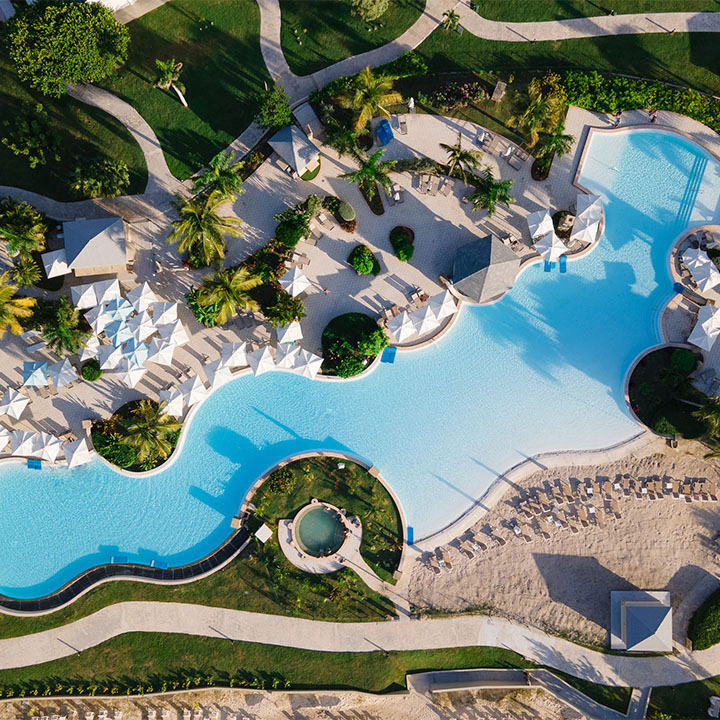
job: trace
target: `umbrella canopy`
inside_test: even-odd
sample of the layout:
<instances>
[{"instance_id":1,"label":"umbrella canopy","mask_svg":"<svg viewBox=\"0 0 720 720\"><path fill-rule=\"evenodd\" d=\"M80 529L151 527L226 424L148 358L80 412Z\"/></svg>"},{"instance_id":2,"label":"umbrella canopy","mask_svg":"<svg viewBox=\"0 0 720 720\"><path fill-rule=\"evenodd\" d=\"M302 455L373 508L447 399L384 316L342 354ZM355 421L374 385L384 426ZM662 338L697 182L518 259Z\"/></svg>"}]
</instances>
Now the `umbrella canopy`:
<instances>
[{"instance_id":1,"label":"umbrella canopy","mask_svg":"<svg viewBox=\"0 0 720 720\"><path fill-rule=\"evenodd\" d=\"M0 425L0 452L4 452L6 449L11 439L12 433L9 429L5 427Z\"/></svg>"},{"instance_id":2,"label":"umbrella canopy","mask_svg":"<svg viewBox=\"0 0 720 720\"><path fill-rule=\"evenodd\" d=\"M124 298L118 296L105 303L103 312L107 317L110 322L114 322L119 321L124 322L133 314L134 310L133 306Z\"/></svg>"},{"instance_id":3,"label":"umbrella canopy","mask_svg":"<svg viewBox=\"0 0 720 720\"><path fill-rule=\"evenodd\" d=\"M291 343L303 338L300 322L294 321L283 327L277 328L277 338L279 343Z\"/></svg>"},{"instance_id":4,"label":"umbrella canopy","mask_svg":"<svg viewBox=\"0 0 720 720\"><path fill-rule=\"evenodd\" d=\"M302 350L300 346L288 344L282 344L277 347L276 354L276 366L279 368L290 369L294 368L298 360L299 355Z\"/></svg>"},{"instance_id":5,"label":"umbrella canopy","mask_svg":"<svg viewBox=\"0 0 720 720\"><path fill-rule=\"evenodd\" d=\"M311 283L296 265L294 267L282 276L279 281L282 287L293 296L297 296L311 287Z\"/></svg>"},{"instance_id":6,"label":"umbrella canopy","mask_svg":"<svg viewBox=\"0 0 720 720\"><path fill-rule=\"evenodd\" d=\"M78 309L86 309L96 307L98 304L98 300L96 294L94 284L83 284L71 288L71 294L73 303L77 306Z\"/></svg>"},{"instance_id":7,"label":"umbrella canopy","mask_svg":"<svg viewBox=\"0 0 720 720\"><path fill-rule=\"evenodd\" d=\"M246 343L244 342L223 342L222 347L222 359L225 365L229 367L236 367L247 366Z\"/></svg>"},{"instance_id":8,"label":"umbrella canopy","mask_svg":"<svg viewBox=\"0 0 720 720\"><path fill-rule=\"evenodd\" d=\"M43 432L41 432L38 437L35 452L38 453L41 458L49 462L55 462L62 448L62 441L58 438L50 434Z\"/></svg>"},{"instance_id":9,"label":"umbrella canopy","mask_svg":"<svg viewBox=\"0 0 720 720\"><path fill-rule=\"evenodd\" d=\"M65 443L62 447L68 469L70 469L87 463L91 461L92 457L85 439Z\"/></svg>"},{"instance_id":10,"label":"umbrella canopy","mask_svg":"<svg viewBox=\"0 0 720 720\"><path fill-rule=\"evenodd\" d=\"M109 302L113 299L121 296L119 283L117 278L107 280L94 282L93 285L98 304L105 304Z\"/></svg>"},{"instance_id":11,"label":"umbrella canopy","mask_svg":"<svg viewBox=\"0 0 720 720\"><path fill-rule=\"evenodd\" d=\"M123 357L130 367L136 367L140 366L148 359L149 353L149 349L146 344L135 340L131 340L122 348Z\"/></svg>"},{"instance_id":12,"label":"umbrella canopy","mask_svg":"<svg viewBox=\"0 0 720 720\"><path fill-rule=\"evenodd\" d=\"M136 341L143 341L156 332L156 328L150 315L147 311L140 311L137 315L129 319L127 323Z\"/></svg>"},{"instance_id":13,"label":"umbrella canopy","mask_svg":"<svg viewBox=\"0 0 720 720\"><path fill-rule=\"evenodd\" d=\"M82 363L97 356L100 345L100 340L94 335L89 337L85 345L82 350L80 358Z\"/></svg>"},{"instance_id":14,"label":"umbrella canopy","mask_svg":"<svg viewBox=\"0 0 720 720\"><path fill-rule=\"evenodd\" d=\"M34 457L38 455L38 447L40 439L39 433L22 431L16 431L11 434L11 442L12 450L11 454L14 456L29 456Z\"/></svg>"},{"instance_id":15,"label":"umbrella canopy","mask_svg":"<svg viewBox=\"0 0 720 720\"><path fill-rule=\"evenodd\" d=\"M540 237L554 231L554 228L551 213L546 209L545 209L531 213L526 217L531 237L534 238Z\"/></svg>"},{"instance_id":16,"label":"umbrella canopy","mask_svg":"<svg viewBox=\"0 0 720 720\"><path fill-rule=\"evenodd\" d=\"M416 331L418 335L423 335L437 328L440 323L429 305L427 304L409 314L409 317L413 323Z\"/></svg>"},{"instance_id":17,"label":"umbrella canopy","mask_svg":"<svg viewBox=\"0 0 720 720\"><path fill-rule=\"evenodd\" d=\"M131 290L127 294L127 299L139 314L151 308L152 305L158 302L158 299L146 281Z\"/></svg>"},{"instance_id":18,"label":"umbrella canopy","mask_svg":"<svg viewBox=\"0 0 720 720\"><path fill-rule=\"evenodd\" d=\"M171 366L172 362L175 345L165 340L154 338L149 347L149 352L147 360L154 363L166 366Z\"/></svg>"},{"instance_id":19,"label":"umbrella canopy","mask_svg":"<svg viewBox=\"0 0 720 720\"><path fill-rule=\"evenodd\" d=\"M30 401L28 397L24 395L14 388L9 388L0 401L0 414L6 414L15 419L20 419L25 408Z\"/></svg>"},{"instance_id":20,"label":"umbrella canopy","mask_svg":"<svg viewBox=\"0 0 720 720\"><path fill-rule=\"evenodd\" d=\"M178 386L178 390L183 394L187 406L190 407L204 399L209 395L209 391L199 377L195 376L187 380Z\"/></svg>"},{"instance_id":21,"label":"umbrella canopy","mask_svg":"<svg viewBox=\"0 0 720 720\"><path fill-rule=\"evenodd\" d=\"M407 311L403 312L387 321L387 328L396 342L400 343L403 342L416 334L416 330L415 325Z\"/></svg>"},{"instance_id":22,"label":"umbrella canopy","mask_svg":"<svg viewBox=\"0 0 720 720\"><path fill-rule=\"evenodd\" d=\"M133 334L127 324L124 320L121 320L112 322L103 330L114 346L119 347L133 338Z\"/></svg>"},{"instance_id":23,"label":"umbrella canopy","mask_svg":"<svg viewBox=\"0 0 720 720\"><path fill-rule=\"evenodd\" d=\"M48 367L47 362L39 362L25 361L23 365L23 385L28 386L48 386Z\"/></svg>"},{"instance_id":24,"label":"umbrella canopy","mask_svg":"<svg viewBox=\"0 0 720 720\"><path fill-rule=\"evenodd\" d=\"M252 352L247 355L248 361L254 375L256 376L275 369L275 363L269 346L265 345Z\"/></svg>"},{"instance_id":25,"label":"umbrella canopy","mask_svg":"<svg viewBox=\"0 0 720 720\"><path fill-rule=\"evenodd\" d=\"M159 400L165 403L163 410L168 415L178 418L182 417L184 411L185 401L185 397L183 393L176 389L173 388L168 390L164 390L159 393Z\"/></svg>"},{"instance_id":26,"label":"umbrella canopy","mask_svg":"<svg viewBox=\"0 0 720 720\"><path fill-rule=\"evenodd\" d=\"M106 370L111 370L117 368L122 359L122 348L108 345L101 345L98 350L98 359L101 369Z\"/></svg>"},{"instance_id":27,"label":"umbrella canopy","mask_svg":"<svg viewBox=\"0 0 720 720\"><path fill-rule=\"evenodd\" d=\"M707 351L711 350L720 334L720 310L710 305L705 305L699 309L697 322L688 339L688 342Z\"/></svg>"},{"instance_id":28,"label":"umbrella canopy","mask_svg":"<svg viewBox=\"0 0 720 720\"><path fill-rule=\"evenodd\" d=\"M152 306L153 319L156 326L166 325L175 322L177 319L177 303L173 302L154 302Z\"/></svg>"},{"instance_id":29,"label":"umbrella canopy","mask_svg":"<svg viewBox=\"0 0 720 720\"><path fill-rule=\"evenodd\" d=\"M576 218L571 232L570 239L574 241L578 240L583 242L592 243L596 241L600 225L603 215L602 202L600 196L596 195L579 194L577 200Z\"/></svg>"},{"instance_id":30,"label":"umbrella canopy","mask_svg":"<svg viewBox=\"0 0 720 720\"><path fill-rule=\"evenodd\" d=\"M714 262L710 259L705 251L699 248L687 248L683 254L682 259L684 263L690 272L700 291L703 293L720 285L720 274Z\"/></svg>"},{"instance_id":31,"label":"umbrella canopy","mask_svg":"<svg viewBox=\"0 0 720 720\"><path fill-rule=\"evenodd\" d=\"M427 303L432 310L438 320L440 321L454 314L457 310L455 298L449 290L447 290L430 297Z\"/></svg>"},{"instance_id":32,"label":"umbrella canopy","mask_svg":"<svg viewBox=\"0 0 720 720\"><path fill-rule=\"evenodd\" d=\"M163 325L160 330L160 337L176 346L184 344L188 342L189 338L185 329L180 320L177 320L169 324Z\"/></svg>"},{"instance_id":33,"label":"umbrella canopy","mask_svg":"<svg viewBox=\"0 0 720 720\"><path fill-rule=\"evenodd\" d=\"M78 379L78 375L75 369L67 358L66 358L49 366L48 371L49 377L57 388L62 387Z\"/></svg>"},{"instance_id":34,"label":"umbrella canopy","mask_svg":"<svg viewBox=\"0 0 720 720\"><path fill-rule=\"evenodd\" d=\"M96 306L85 313L85 318L92 328L96 335L102 332L106 326L110 323L110 319L104 312L104 308L101 304Z\"/></svg>"},{"instance_id":35,"label":"umbrella canopy","mask_svg":"<svg viewBox=\"0 0 720 720\"><path fill-rule=\"evenodd\" d=\"M213 390L223 385L232 380L234 376L232 371L229 366L223 363L222 359L218 359L206 364L203 368L207 379L210 385Z\"/></svg>"},{"instance_id":36,"label":"umbrella canopy","mask_svg":"<svg viewBox=\"0 0 720 720\"><path fill-rule=\"evenodd\" d=\"M557 235L553 231L540 238L535 242L534 247L547 262L554 262L558 260L560 256L567 252L567 247Z\"/></svg>"},{"instance_id":37,"label":"umbrella canopy","mask_svg":"<svg viewBox=\"0 0 720 720\"><path fill-rule=\"evenodd\" d=\"M134 388L140 381L148 369L140 365L131 365L127 359L123 359L116 369L121 382L131 388Z\"/></svg>"},{"instance_id":38,"label":"umbrella canopy","mask_svg":"<svg viewBox=\"0 0 720 720\"><path fill-rule=\"evenodd\" d=\"M319 372L323 362L323 358L310 352L305 350L301 350L297 357L295 366L294 367L295 372L311 379L314 379Z\"/></svg>"},{"instance_id":39,"label":"umbrella canopy","mask_svg":"<svg viewBox=\"0 0 720 720\"><path fill-rule=\"evenodd\" d=\"M598 220L602 217L603 213L602 200L601 196L594 194L579 193L577 197L576 206L576 218L583 216L587 218L594 218Z\"/></svg>"}]
</instances>

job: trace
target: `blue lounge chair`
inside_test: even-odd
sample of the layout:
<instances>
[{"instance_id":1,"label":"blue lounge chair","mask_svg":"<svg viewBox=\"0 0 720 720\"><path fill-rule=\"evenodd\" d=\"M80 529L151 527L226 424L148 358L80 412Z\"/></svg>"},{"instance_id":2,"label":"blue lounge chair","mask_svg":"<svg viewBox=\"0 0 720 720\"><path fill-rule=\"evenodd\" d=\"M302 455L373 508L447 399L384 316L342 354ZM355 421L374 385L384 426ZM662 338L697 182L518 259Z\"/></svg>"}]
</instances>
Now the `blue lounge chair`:
<instances>
[{"instance_id":1,"label":"blue lounge chair","mask_svg":"<svg viewBox=\"0 0 720 720\"><path fill-rule=\"evenodd\" d=\"M552 263L547 260L545 260L544 265L544 272L548 273L553 269L554 265L554 263Z\"/></svg>"},{"instance_id":2,"label":"blue lounge chair","mask_svg":"<svg viewBox=\"0 0 720 720\"><path fill-rule=\"evenodd\" d=\"M42 470L42 464L41 460L37 459L28 459L27 461L27 465L28 469Z\"/></svg>"},{"instance_id":3,"label":"blue lounge chair","mask_svg":"<svg viewBox=\"0 0 720 720\"><path fill-rule=\"evenodd\" d=\"M397 348L392 346L390 347L386 347L383 351L381 358L381 362L392 364L395 359Z\"/></svg>"},{"instance_id":4,"label":"blue lounge chair","mask_svg":"<svg viewBox=\"0 0 720 720\"><path fill-rule=\"evenodd\" d=\"M559 259L559 269L560 273L564 273L567 272L567 258L565 255L561 255Z\"/></svg>"},{"instance_id":5,"label":"blue lounge chair","mask_svg":"<svg viewBox=\"0 0 720 720\"><path fill-rule=\"evenodd\" d=\"M383 145L387 145L390 141L394 137L393 132L387 119L383 119L378 126L376 133L378 138Z\"/></svg>"}]
</instances>

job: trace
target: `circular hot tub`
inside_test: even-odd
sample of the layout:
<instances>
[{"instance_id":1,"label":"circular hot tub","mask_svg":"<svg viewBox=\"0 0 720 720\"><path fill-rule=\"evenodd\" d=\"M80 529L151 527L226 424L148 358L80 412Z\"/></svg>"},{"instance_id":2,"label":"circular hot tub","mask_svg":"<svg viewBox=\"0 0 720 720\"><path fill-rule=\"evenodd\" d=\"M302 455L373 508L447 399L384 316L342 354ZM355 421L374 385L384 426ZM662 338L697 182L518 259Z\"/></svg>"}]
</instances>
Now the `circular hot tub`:
<instances>
[{"instance_id":1,"label":"circular hot tub","mask_svg":"<svg viewBox=\"0 0 720 720\"><path fill-rule=\"evenodd\" d=\"M315 557L324 557L335 554L342 546L346 539L347 532L344 520L336 508L328 504L315 502L299 511L293 523L293 532L298 546L308 555Z\"/></svg>"}]
</instances>

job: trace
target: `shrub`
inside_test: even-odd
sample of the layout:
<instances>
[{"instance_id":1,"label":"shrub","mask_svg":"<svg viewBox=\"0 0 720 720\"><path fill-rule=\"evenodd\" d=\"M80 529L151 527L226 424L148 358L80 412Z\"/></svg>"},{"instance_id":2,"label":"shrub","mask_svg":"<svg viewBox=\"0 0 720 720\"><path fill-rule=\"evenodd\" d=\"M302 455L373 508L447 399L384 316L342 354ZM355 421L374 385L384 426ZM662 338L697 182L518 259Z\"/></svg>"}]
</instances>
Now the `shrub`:
<instances>
[{"instance_id":1,"label":"shrub","mask_svg":"<svg viewBox=\"0 0 720 720\"><path fill-rule=\"evenodd\" d=\"M261 100L258 116L258 124L264 128L281 128L290 125L292 120L291 110L288 95L282 87L275 85L272 89L268 90Z\"/></svg>"},{"instance_id":2,"label":"shrub","mask_svg":"<svg viewBox=\"0 0 720 720\"><path fill-rule=\"evenodd\" d=\"M99 379L103 375L103 371L98 360L93 357L82 366L81 372L82 378L89 382L93 382Z\"/></svg>"},{"instance_id":3,"label":"shrub","mask_svg":"<svg viewBox=\"0 0 720 720\"><path fill-rule=\"evenodd\" d=\"M468 107L489 98L489 94L481 82L475 81L462 83L452 82L442 87L430 96L430 104L443 110L448 110Z\"/></svg>"},{"instance_id":4,"label":"shrub","mask_svg":"<svg viewBox=\"0 0 720 720\"><path fill-rule=\"evenodd\" d=\"M349 221L341 221L340 226L343 230L349 233L354 233L357 228L357 220L353 219L355 220Z\"/></svg>"},{"instance_id":5,"label":"shrub","mask_svg":"<svg viewBox=\"0 0 720 720\"><path fill-rule=\"evenodd\" d=\"M103 159L98 161L94 161L76 166L71 172L69 178L69 191L78 198L115 197L123 194L130 184L130 172L127 164L121 161Z\"/></svg>"},{"instance_id":6,"label":"shrub","mask_svg":"<svg viewBox=\"0 0 720 720\"><path fill-rule=\"evenodd\" d=\"M660 416L653 422L652 429L657 433L661 435L674 435L678 433L677 429L669 419L664 416Z\"/></svg>"},{"instance_id":7,"label":"shrub","mask_svg":"<svg viewBox=\"0 0 720 720\"><path fill-rule=\"evenodd\" d=\"M338 377L347 378L355 376L361 373L364 369L365 365L362 359L355 356L349 355L343 357L337 365L335 372Z\"/></svg>"},{"instance_id":8,"label":"shrub","mask_svg":"<svg viewBox=\"0 0 720 720\"><path fill-rule=\"evenodd\" d=\"M707 649L720 642L720 589L711 595L695 612L690 621L688 629L688 636L693 644L693 650L698 651Z\"/></svg>"},{"instance_id":9,"label":"shrub","mask_svg":"<svg viewBox=\"0 0 720 720\"><path fill-rule=\"evenodd\" d=\"M414 252L414 234L411 229L403 226L399 226L392 229L390 233L390 241L394 251L399 260L405 262L409 261L412 257Z\"/></svg>"},{"instance_id":10,"label":"shrub","mask_svg":"<svg viewBox=\"0 0 720 720\"><path fill-rule=\"evenodd\" d=\"M323 370L327 373L345 377L356 375L363 370L366 361L374 357L389 343L384 329L380 327L375 319L362 313L346 313L335 318L329 322L322 334L322 344L324 361Z\"/></svg>"},{"instance_id":11,"label":"shrub","mask_svg":"<svg viewBox=\"0 0 720 720\"><path fill-rule=\"evenodd\" d=\"M218 315L218 308L216 304L200 304L198 297L200 290L192 285L190 289L185 295L185 297L188 307L193 313L197 321L207 327L215 327Z\"/></svg>"},{"instance_id":12,"label":"shrub","mask_svg":"<svg viewBox=\"0 0 720 720\"><path fill-rule=\"evenodd\" d=\"M351 6L351 13L367 22L376 20L386 12L390 4L390 0L352 0Z\"/></svg>"},{"instance_id":13,"label":"shrub","mask_svg":"<svg viewBox=\"0 0 720 720\"><path fill-rule=\"evenodd\" d=\"M296 481L295 474L287 467L282 467L273 472L268 479L268 488L271 492L279 494L289 494L295 489Z\"/></svg>"},{"instance_id":14,"label":"shrub","mask_svg":"<svg viewBox=\"0 0 720 720\"><path fill-rule=\"evenodd\" d=\"M694 370L697 363L696 357L690 350L683 348L677 348L672 354L670 360L670 367L675 371L679 373L688 374Z\"/></svg>"},{"instance_id":15,"label":"shrub","mask_svg":"<svg viewBox=\"0 0 720 720\"><path fill-rule=\"evenodd\" d=\"M299 215L291 219L281 221L276 228L275 233L275 239L288 247L295 247L302 238L306 237L308 230L307 222Z\"/></svg>"},{"instance_id":16,"label":"shrub","mask_svg":"<svg viewBox=\"0 0 720 720\"><path fill-rule=\"evenodd\" d=\"M116 433L112 433L106 434L100 431L92 431L92 441L95 448L98 453L109 462L123 469L131 467L135 462L136 458L136 454L134 449L128 445L124 444L121 437Z\"/></svg>"},{"instance_id":17,"label":"shrub","mask_svg":"<svg viewBox=\"0 0 720 720\"><path fill-rule=\"evenodd\" d=\"M348 258L348 262L355 270L359 274L377 274L376 268L378 262L368 246L360 244L353 249Z\"/></svg>"},{"instance_id":18,"label":"shrub","mask_svg":"<svg viewBox=\"0 0 720 720\"><path fill-rule=\"evenodd\" d=\"M34 105L25 102L12 119L3 121L4 131L1 141L8 149L16 155L25 155L31 168L35 168L39 165L45 165L48 159L59 161L60 140L56 133L51 128L48 116L40 102Z\"/></svg>"},{"instance_id":19,"label":"shrub","mask_svg":"<svg viewBox=\"0 0 720 720\"><path fill-rule=\"evenodd\" d=\"M356 214L351 204L345 201L341 201L338 207L337 214L341 220L345 222L349 222L356 219Z\"/></svg>"},{"instance_id":20,"label":"shrub","mask_svg":"<svg viewBox=\"0 0 720 720\"><path fill-rule=\"evenodd\" d=\"M389 79L398 79L408 77L425 75L428 71L428 66L422 57L416 51L408 51L395 60L388 63L377 68L375 72L377 76Z\"/></svg>"},{"instance_id":21,"label":"shrub","mask_svg":"<svg viewBox=\"0 0 720 720\"><path fill-rule=\"evenodd\" d=\"M264 316L273 327L283 326L299 320L305 317L305 307L303 302L298 298L294 297L283 289L279 289L276 296L276 300L274 304L264 310Z\"/></svg>"}]
</instances>

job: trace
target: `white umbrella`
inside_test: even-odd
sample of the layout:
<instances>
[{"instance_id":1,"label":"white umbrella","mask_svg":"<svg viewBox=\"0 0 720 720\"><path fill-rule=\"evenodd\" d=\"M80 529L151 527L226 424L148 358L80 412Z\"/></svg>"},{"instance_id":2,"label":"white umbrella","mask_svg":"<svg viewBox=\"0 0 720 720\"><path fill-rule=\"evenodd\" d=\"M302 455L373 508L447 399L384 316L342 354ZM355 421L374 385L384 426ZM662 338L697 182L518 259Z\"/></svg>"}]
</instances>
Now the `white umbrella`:
<instances>
[{"instance_id":1,"label":"white umbrella","mask_svg":"<svg viewBox=\"0 0 720 720\"><path fill-rule=\"evenodd\" d=\"M185 399L183 393L176 389L165 390L159 392L159 397L160 401L165 403L163 410L166 414L178 418L182 417L184 411Z\"/></svg>"},{"instance_id":2,"label":"white umbrella","mask_svg":"<svg viewBox=\"0 0 720 720\"><path fill-rule=\"evenodd\" d=\"M310 352L305 350L301 350L297 357L295 366L294 367L295 372L311 379L314 379L319 372L323 362L323 358Z\"/></svg>"},{"instance_id":3,"label":"white umbrella","mask_svg":"<svg viewBox=\"0 0 720 720\"><path fill-rule=\"evenodd\" d=\"M71 294L73 303L77 306L78 309L86 309L96 307L98 304L98 300L96 294L94 284L83 284L71 288Z\"/></svg>"},{"instance_id":4,"label":"white umbrella","mask_svg":"<svg viewBox=\"0 0 720 720\"><path fill-rule=\"evenodd\" d=\"M409 314L405 311L387 321L387 328L396 342L403 342L417 333L415 325Z\"/></svg>"},{"instance_id":5,"label":"white umbrella","mask_svg":"<svg viewBox=\"0 0 720 720\"><path fill-rule=\"evenodd\" d=\"M65 443L62 448L65 458L67 466L70 469L87 463L91 461L92 457L85 439L84 438L79 440Z\"/></svg>"},{"instance_id":6,"label":"white umbrella","mask_svg":"<svg viewBox=\"0 0 720 720\"><path fill-rule=\"evenodd\" d=\"M222 347L222 359L225 365L229 367L236 367L247 366L246 343L244 342L223 342Z\"/></svg>"},{"instance_id":7,"label":"white umbrella","mask_svg":"<svg viewBox=\"0 0 720 720\"><path fill-rule=\"evenodd\" d=\"M30 401L28 397L13 388L9 388L0 401L0 414L6 414L15 419L20 419L25 408Z\"/></svg>"},{"instance_id":8,"label":"white umbrella","mask_svg":"<svg viewBox=\"0 0 720 720\"><path fill-rule=\"evenodd\" d=\"M720 310L710 305L705 305L699 309L697 322L688 338L688 342L697 346L707 351L711 350L720 334Z\"/></svg>"},{"instance_id":9,"label":"white umbrella","mask_svg":"<svg viewBox=\"0 0 720 720\"><path fill-rule=\"evenodd\" d=\"M594 195L579 194L577 200L576 216L570 236L570 240L591 243L596 241L601 220L603 215L602 202L600 196Z\"/></svg>"},{"instance_id":10,"label":"white umbrella","mask_svg":"<svg viewBox=\"0 0 720 720\"><path fill-rule=\"evenodd\" d=\"M135 316L130 318L127 322L127 324L133 334L134 338L138 341L143 341L156 332L156 328L150 315L147 311L142 311Z\"/></svg>"},{"instance_id":11,"label":"white umbrella","mask_svg":"<svg viewBox=\"0 0 720 720\"><path fill-rule=\"evenodd\" d=\"M133 314L134 310L133 306L124 298L118 296L105 303L103 312L108 317L111 322L119 321L124 323Z\"/></svg>"},{"instance_id":12,"label":"white umbrella","mask_svg":"<svg viewBox=\"0 0 720 720\"><path fill-rule=\"evenodd\" d=\"M62 447L62 441L58 438L50 434L43 432L41 432L38 437L36 451L42 459L52 463L57 459Z\"/></svg>"},{"instance_id":13,"label":"white umbrella","mask_svg":"<svg viewBox=\"0 0 720 720\"><path fill-rule=\"evenodd\" d=\"M69 274L71 270L67 263L67 258L65 248L41 254L41 258L47 278L51 278Z\"/></svg>"},{"instance_id":14,"label":"white umbrella","mask_svg":"<svg viewBox=\"0 0 720 720\"><path fill-rule=\"evenodd\" d=\"M78 379L78 375L75 369L67 358L66 358L48 366L48 372L49 376L56 388L60 388Z\"/></svg>"},{"instance_id":15,"label":"white umbrella","mask_svg":"<svg viewBox=\"0 0 720 720\"><path fill-rule=\"evenodd\" d=\"M602 200L601 196L594 194L579 193L577 197L576 206L576 217L584 216L596 218L599 220L603 214Z\"/></svg>"},{"instance_id":16,"label":"white umbrella","mask_svg":"<svg viewBox=\"0 0 720 720\"><path fill-rule=\"evenodd\" d=\"M104 304L108 303L112 300L121 296L119 283L116 278L107 280L94 282L93 285L98 304Z\"/></svg>"},{"instance_id":17,"label":"white umbrella","mask_svg":"<svg viewBox=\"0 0 720 720\"><path fill-rule=\"evenodd\" d=\"M301 346L288 344L282 344L277 347L276 354L276 366L279 368L290 369L294 368L298 360L298 356L302 350Z\"/></svg>"},{"instance_id":18,"label":"white umbrella","mask_svg":"<svg viewBox=\"0 0 720 720\"><path fill-rule=\"evenodd\" d=\"M710 259L705 251L698 248L687 248L683 254L682 259L684 263L690 272L701 293L704 293L720 285L720 274L714 262Z\"/></svg>"},{"instance_id":19,"label":"white umbrella","mask_svg":"<svg viewBox=\"0 0 720 720\"><path fill-rule=\"evenodd\" d=\"M529 214L528 214L526 218L531 237L534 238L542 236L554 231L552 217L547 209L543 209Z\"/></svg>"},{"instance_id":20,"label":"white umbrella","mask_svg":"<svg viewBox=\"0 0 720 720\"><path fill-rule=\"evenodd\" d=\"M558 260L560 256L567 252L567 247L557 235L553 231L540 238L535 242L534 247L547 262L554 262Z\"/></svg>"},{"instance_id":21,"label":"white umbrella","mask_svg":"<svg viewBox=\"0 0 720 720\"><path fill-rule=\"evenodd\" d=\"M11 454L15 456L30 456L34 457L38 455L39 434L35 432L16 431L11 434L11 442L12 450Z\"/></svg>"},{"instance_id":22,"label":"white umbrella","mask_svg":"<svg viewBox=\"0 0 720 720\"><path fill-rule=\"evenodd\" d=\"M306 290L311 287L311 283L296 265L279 279L279 280L282 287L293 296L297 296Z\"/></svg>"},{"instance_id":23,"label":"white umbrella","mask_svg":"<svg viewBox=\"0 0 720 720\"><path fill-rule=\"evenodd\" d=\"M153 304L158 302L158 299L146 281L131 290L127 294L127 298L139 314L149 309Z\"/></svg>"},{"instance_id":24,"label":"white umbrella","mask_svg":"<svg viewBox=\"0 0 720 720\"><path fill-rule=\"evenodd\" d=\"M101 304L85 312L85 319L91 326L96 335L103 331L106 326L110 323L110 319L104 312L104 308Z\"/></svg>"},{"instance_id":25,"label":"white umbrella","mask_svg":"<svg viewBox=\"0 0 720 720\"><path fill-rule=\"evenodd\" d=\"M121 382L131 388L134 388L140 381L147 371L147 368L140 365L131 365L126 358L118 366L116 370L119 376Z\"/></svg>"},{"instance_id":26,"label":"white umbrella","mask_svg":"<svg viewBox=\"0 0 720 720\"><path fill-rule=\"evenodd\" d=\"M210 385L213 390L223 385L233 379L234 377L233 373L229 366L223 363L222 359L218 359L206 364L203 368L207 379Z\"/></svg>"},{"instance_id":27,"label":"white umbrella","mask_svg":"<svg viewBox=\"0 0 720 720\"><path fill-rule=\"evenodd\" d=\"M105 327L104 331L109 340L117 347L119 347L133 338L133 334L126 322L123 320L118 320L111 323Z\"/></svg>"},{"instance_id":28,"label":"white umbrella","mask_svg":"<svg viewBox=\"0 0 720 720\"><path fill-rule=\"evenodd\" d=\"M303 338L300 322L294 321L283 327L277 328L277 337L278 343L291 343Z\"/></svg>"},{"instance_id":29,"label":"white umbrella","mask_svg":"<svg viewBox=\"0 0 720 720\"><path fill-rule=\"evenodd\" d=\"M177 303L173 302L156 302L152 304L153 320L156 326L165 325L175 322L177 319Z\"/></svg>"},{"instance_id":30,"label":"white umbrella","mask_svg":"<svg viewBox=\"0 0 720 720\"><path fill-rule=\"evenodd\" d=\"M247 356L249 364L253 372L256 376L275 369L275 363L269 346L265 345L250 353Z\"/></svg>"},{"instance_id":31,"label":"white umbrella","mask_svg":"<svg viewBox=\"0 0 720 720\"><path fill-rule=\"evenodd\" d=\"M132 340L123 346L123 357L130 367L137 367L142 365L148 358L149 354L149 347L144 343Z\"/></svg>"},{"instance_id":32,"label":"white umbrella","mask_svg":"<svg viewBox=\"0 0 720 720\"><path fill-rule=\"evenodd\" d=\"M423 335L437 328L440 323L428 304L427 304L409 314L409 316L413 323L416 331L418 335Z\"/></svg>"},{"instance_id":33,"label":"white umbrella","mask_svg":"<svg viewBox=\"0 0 720 720\"><path fill-rule=\"evenodd\" d=\"M190 407L209 396L209 391L199 377L195 376L187 380L179 385L178 389L184 396L186 404Z\"/></svg>"},{"instance_id":34,"label":"white umbrella","mask_svg":"<svg viewBox=\"0 0 720 720\"><path fill-rule=\"evenodd\" d=\"M449 290L444 291L432 296L427 301L428 305L433 311L437 319L441 321L447 317L453 315L457 310L455 298Z\"/></svg>"},{"instance_id":35,"label":"white umbrella","mask_svg":"<svg viewBox=\"0 0 720 720\"><path fill-rule=\"evenodd\" d=\"M85 345L82 350L80 358L82 362L97 357L98 351L100 346L100 342L98 338L93 335L87 340Z\"/></svg>"},{"instance_id":36,"label":"white umbrella","mask_svg":"<svg viewBox=\"0 0 720 720\"><path fill-rule=\"evenodd\" d=\"M166 366L171 366L172 362L175 345L168 341L157 338L152 340L149 349L149 354L147 360L154 363Z\"/></svg>"},{"instance_id":37,"label":"white umbrella","mask_svg":"<svg viewBox=\"0 0 720 720\"><path fill-rule=\"evenodd\" d=\"M98 349L98 359L101 369L106 370L112 370L118 366L122 359L122 348L108 345L101 345Z\"/></svg>"},{"instance_id":38,"label":"white umbrella","mask_svg":"<svg viewBox=\"0 0 720 720\"><path fill-rule=\"evenodd\" d=\"M177 320L169 324L163 325L160 329L160 337L176 346L184 344L188 342L189 338L185 329L181 321Z\"/></svg>"},{"instance_id":39,"label":"white umbrella","mask_svg":"<svg viewBox=\"0 0 720 720\"><path fill-rule=\"evenodd\" d=\"M5 427L0 425L0 452L4 452L7 446L11 439L12 433L9 429Z\"/></svg>"},{"instance_id":40,"label":"white umbrella","mask_svg":"<svg viewBox=\"0 0 720 720\"><path fill-rule=\"evenodd\" d=\"M28 386L48 386L48 375L47 377L48 367L47 362L39 362L25 361L23 365L23 385Z\"/></svg>"}]
</instances>

